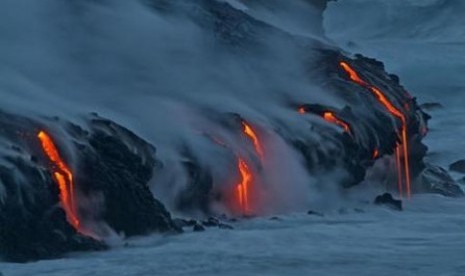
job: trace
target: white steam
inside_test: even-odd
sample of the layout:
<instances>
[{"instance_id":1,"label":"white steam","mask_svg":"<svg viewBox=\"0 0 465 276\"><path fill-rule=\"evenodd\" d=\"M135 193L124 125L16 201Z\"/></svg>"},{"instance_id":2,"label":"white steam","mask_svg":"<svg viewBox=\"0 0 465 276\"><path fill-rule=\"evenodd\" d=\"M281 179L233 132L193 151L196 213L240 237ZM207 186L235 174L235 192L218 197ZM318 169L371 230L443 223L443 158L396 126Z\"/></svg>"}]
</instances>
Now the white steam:
<instances>
[{"instance_id":1,"label":"white steam","mask_svg":"<svg viewBox=\"0 0 465 276\"><path fill-rule=\"evenodd\" d=\"M256 208L265 213L305 208L312 193L312 184L316 181L307 174L300 157L276 133L276 121L282 122L297 135L307 136L308 120L301 119L287 104L294 101L305 103L336 103L331 96L309 82L305 67L309 53L302 53L292 42L267 32L250 34L262 45L258 53L249 54L247 47L233 49L223 43L214 33L183 14L158 12L138 1L115 0L111 1L5 0L0 2L0 91L2 102L0 108L18 113L58 116L77 121L78 114L96 112L129 128L157 147L157 156L165 165L152 182L155 196L172 207L174 195L186 186L188 181L181 163L184 159L179 150L187 145L200 164L212 172L215 185L231 185L237 177L237 169L229 156L215 144L207 141L204 133L221 138L235 154L245 155L249 160L255 151L249 142L241 137L240 129L236 132L219 127L216 117L223 120L226 113L237 113L256 127L265 149L266 160L259 175L262 205ZM298 0L279 16L283 21L276 21L268 6L250 5L251 1L226 1L235 7L258 19L291 33L317 37L322 34L307 27L317 24L316 20L305 18L303 10L296 19L289 16L301 8L316 14L311 7Z\"/></svg>"}]
</instances>

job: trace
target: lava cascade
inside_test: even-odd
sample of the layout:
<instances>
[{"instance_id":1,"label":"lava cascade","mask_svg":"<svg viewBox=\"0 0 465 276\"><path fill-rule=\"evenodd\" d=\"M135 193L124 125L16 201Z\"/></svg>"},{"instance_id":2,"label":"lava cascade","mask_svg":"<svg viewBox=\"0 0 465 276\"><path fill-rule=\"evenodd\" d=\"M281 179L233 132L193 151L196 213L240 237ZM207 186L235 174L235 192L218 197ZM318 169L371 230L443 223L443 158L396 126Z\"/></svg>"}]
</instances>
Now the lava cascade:
<instances>
[{"instance_id":1,"label":"lava cascade","mask_svg":"<svg viewBox=\"0 0 465 276\"><path fill-rule=\"evenodd\" d=\"M53 168L54 170L53 175L56 182L58 186L60 194L60 200L67 216L69 222L76 230L80 231L80 222L76 210L74 191L74 184L73 175L70 169L63 160L60 155L54 143L52 138L44 131L40 131L37 136L41 144L43 150L49 159L53 164Z\"/></svg>"},{"instance_id":2,"label":"lava cascade","mask_svg":"<svg viewBox=\"0 0 465 276\"><path fill-rule=\"evenodd\" d=\"M240 207L243 214L247 214L251 211L249 203L250 198L249 197L251 187L253 179L253 176L246 162L241 158L239 158L238 162L238 166L241 177L240 181L237 185L237 190L238 202Z\"/></svg>"},{"instance_id":3,"label":"lava cascade","mask_svg":"<svg viewBox=\"0 0 465 276\"><path fill-rule=\"evenodd\" d=\"M240 173L241 179L237 186L237 197L238 203L243 214L249 214L251 211L250 201L253 187L254 176L249 164L242 157L238 157L238 169ZM264 158L264 153L262 145L254 129L247 122L243 121L241 122L243 134L253 143L255 151L262 162Z\"/></svg>"},{"instance_id":4,"label":"lava cascade","mask_svg":"<svg viewBox=\"0 0 465 276\"><path fill-rule=\"evenodd\" d=\"M403 177L402 168L403 167L405 178L405 185L407 197L411 197L411 187L410 168L408 144L408 138L407 121L405 116L384 94L380 89L368 83L361 78L358 74L348 63L344 62L340 62L341 68L348 74L350 79L357 84L371 91L371 92L375 97L389 112L392 115L401 121L402 125L401 132L401 143L396 149L396 160L398 175L398 186L401 197L403 193L402 180L402 175ZM403 152L403 165L401 158Z\"/></svg>"},{"instance_id":5,"label":"lava cascade","mask_svg":"<svg viewBox=\"0 0 465 276\"><path fill-rule=\"evenodd\" d=\"M244 134L253 142L255 149L256 153L257 153L261 160L263 160L264 156L264 154L262 146L259 140L257 135L251 126L244 121L242 122L243 130Z\"/></svg>"}]
</instances>

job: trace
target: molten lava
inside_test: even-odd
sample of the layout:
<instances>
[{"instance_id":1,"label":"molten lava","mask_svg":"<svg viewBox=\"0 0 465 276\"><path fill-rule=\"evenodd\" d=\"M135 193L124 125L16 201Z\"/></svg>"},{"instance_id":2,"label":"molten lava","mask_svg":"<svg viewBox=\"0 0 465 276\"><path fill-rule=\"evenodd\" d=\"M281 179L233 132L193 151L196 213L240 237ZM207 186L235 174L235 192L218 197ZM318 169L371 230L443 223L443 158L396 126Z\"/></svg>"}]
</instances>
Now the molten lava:
<instances>
[{"instance_id":1,"label":"molten lava","mask_svg":"<svg viewBox=\"0 0 465 276\"><path fill-rule=\"evenodd\" d=\"M400 196L403 196L403 192L402 177L402 169L401 154L401 150L399 146L397 146L396 149L395 157L396 159L396 163L398 182L398 189Z\"/></svg>"},{"instance_id":2,"label":"molten lava","mask_svg":"<svg viewBox=\"0 0 465 276\"><path fill-rule=\"evenodd\" d=\"M344 129L344 131L350 134L351 134L351 129L349 124L337 117L338 116L334 113L329 111L325 111L325 112L319 114L323 119ZM304 114L307 112L305 108L300 106L298 110L299 114Z\"/></svg>"},{"instance_id":3,"label":"molten lava","mask_svg":"<svg viewBox=\"0 0 465 276\"><path fill-rule=\"evenodd\" d=\"M324 112L323 117L326 121L333 123L343 128L345 132L351 133L350 128L349 124L348 124L337 117L334 113L330 112Z\"/></svg>"},{"instance_id":4,"label":"molten lava","mask_svg":"<svg viewBox=\"0 0 465 276\"><path fill-rule=\"evenodd\" d=\"M241 210L243 214L247 214L251 212L250 203L250 197L253 181L253 174L249 167L247 163L243 158L239 157L238 160L238 167L241 177L241 181L237 185L237 196L239 205ZM263 162L264 157L264 153L262 145L256 133L252 127L246 122L242 120L243 133L250 139L254 146L255 152Z\"/></svg>"},{"instance_id":5,"label":"molten lava","mask_svg":"<svg viewBox=\"0 0 465 276\"><path fill-rule=\"evenodd\" d=\"M262 146L255 132L250 125L243 121L242 123L244 134L246 134L253 143L255 148L256 153L259 155L260 159L262 159L263 161L264 154Z\"/></svg>"},{"instance_id":6,"label":"molten lava","mask_svg":"<svg viewBox=\"0 0 465 276\"><path fill-rule=\"evenodd\" d=\"M378 149L375 149L373 153L373 154L372 158L375 159L377 159L378 158L380 154Z\"/></svg>"},{"instance_id":7,"label":"molten lava","mask_svg":"<svg viewBox=\"0 0 465 276\"><path fill-rule=\"evenodd\" d=\"M379 102L395 117L401 121L402 125L401 134L403 157L403 166L401 163L401 153L399 149L396 149L396 158L398 170L399 183L399 192L402 196L403 191L402 186L402 165L405 175L405 183L407 195L409 198L411 195L410 170L410 166L408 144L407 121L405 116L384 94L380 89L374 86L369 84L362 79L360 77L356 71L346 62L340 62L341 67L349 76L351 80L359 85L369 89Z\"/></svg>"},{"instance_id":8,"label":"molten lava","mask_svg":"<svg viewBox=\"0 0 465 276\"><path fill-rule=\"evenodd\" d=\"M237 185L237 195L239 204L243 214L246 214L250 212L249 197L249 192L252 184L253 178L252 174L246 162L241 158L239 158L238 163L238 168L241 176L241 180L240 181Z\"/></svg>"},{"instance_id":9,"label":"molten lava","mask_svg":"<svg viewBox=\"0 0 465 276\"><path fill-rule=\"evenodd\" d=\"M58 186L60 194L60 200L66 213L68 220L75 229L79 230L80 222L77 215L76 210L74 194L74 188L73 175L71 171L61 157L51 137L44 131L40 131L37 136L40 141L42 148L44 152L53 164L55 170L53 174L55 180Z\"/></svg>"},{"instance_id":10,"label":"molten lava","mask_svg":"<svg viewBox=\"0 0 465 276\"><path fill-rule=\"evenodd\" d=\"M368 84L359 77L357 72L350 67L346 62L340 62L340 66L348 73L351 80L358 84L362 86L369 86Z\"/></svg>"}]
</instances>

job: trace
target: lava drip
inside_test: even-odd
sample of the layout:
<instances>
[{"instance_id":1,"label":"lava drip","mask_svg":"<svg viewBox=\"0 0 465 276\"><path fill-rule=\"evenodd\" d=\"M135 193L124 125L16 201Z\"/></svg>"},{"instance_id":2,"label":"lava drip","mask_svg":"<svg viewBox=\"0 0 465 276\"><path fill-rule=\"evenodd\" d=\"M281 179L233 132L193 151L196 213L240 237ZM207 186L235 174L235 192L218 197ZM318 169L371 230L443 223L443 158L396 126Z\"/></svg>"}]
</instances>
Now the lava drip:
<instances>
[{"instance_id":1,"label":"lava drip","mask_svg":"<svg viewBox=\"0 0 465 276\"><path fill-rule=\"evenodd\" d=\"M239 158L238 163L238 168L241 176L241 180L240 181L237 185L237 190L238 202L240 206L240 208L243 214L249 214L251 210L250 208L249 201L249 194L251 187L253 179L253 176L246 162L241 158Z\"/></svg>"},{"instance_id":2,"label":"lava drip","mask_svg":"<svg viewBox=\"0 0 465 276\"><path fill-rule=\"evenodd\" d=\"M396 162L397 164L399 192L402 197L403 192L402 183L402 177L405 173L405 186L407 195L410 199L411 193L411 187L410 166L408 144L408 130L407 121L405 115L397 108L394 105L384 94L380 89L364 81L358 74L348 63L344 62L340 62L341 68L348 74L350 79L354 82L361 86L370 90L375 97L388 111L392 115L401 121L402 125L400 137L401 139L401 143L396 149ZM403 153L403 165L402 163L401 156ZM402 166L404 171L402 173Z\"/></svg>"},{"instance_id":3,"label":"lava drip","mask_svg":"<svg viewBox=\"0 0 465 276\"><path fill-rule=\"evenodd\" d=\"M77 214L76 210L74 190L74 184L73 175L71 171L61 157L51 137L44 131L40 131L37 136L41 144L42 148L44 152L53 164L53 168L54 170L53 175L56 182L58 186L60 194L60 200L67 216L68 220L73 227L80 232L80 221Z\"/></svg>"},{"instance_id":4,"label":"lava drip","mask_svg":"<svg viewBox=\"0 0 465 276\"><path fill-rule=\"evenodd\" d=\"M245 135L249 137L253 144L256 152L260 158L262 161L264 157L264 152L261 144L255 132L249 124L248 124L244 121L242 121L243 131Z\"/></svg>"},{"instance_id":5,"label":"lava drip","mask_svg":"<svg viewBox=\"0 0 465 276\"><path fill-rule=\"evenodd\" d=\"M250 202L253 186L253 173L249 166L244 158L238 156L238 169L240 173L241 179L237 186L237 197L239 205L241 210L244 215L250 214L252 210ZM242 130L246 137L253 143L255 151L262 162L264 158L264 153L262 145L256 133L252 127L248 123L243 120L241 123L243 129Z\"/></svg>"}]
</instances>

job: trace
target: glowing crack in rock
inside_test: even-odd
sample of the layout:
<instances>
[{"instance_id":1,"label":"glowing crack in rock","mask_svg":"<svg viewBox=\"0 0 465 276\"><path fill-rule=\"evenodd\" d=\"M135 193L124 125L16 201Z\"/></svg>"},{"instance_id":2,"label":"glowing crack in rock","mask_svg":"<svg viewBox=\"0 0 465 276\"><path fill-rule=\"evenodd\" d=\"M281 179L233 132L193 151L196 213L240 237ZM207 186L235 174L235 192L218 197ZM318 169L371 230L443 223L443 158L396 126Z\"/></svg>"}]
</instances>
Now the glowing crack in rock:
<instances>
[{"instance_id":1,"label":"glowing crack in rock","mask_svg":"<svg viewBox=\"0 0 465 276\"><path fill-rule=\"evenodd\" d=\"M398 174L399 188L399 192L402 197L403 192L402 185L402 177L404 172L405 176L405 185L407 197L411 198L411 187L410 166L408 144L409 140L408 139L407 121L405 116L385 95L380 89L364 81L358 74L348 63L344 62L340 62L341 67L348 75L351 80L357 84L371 91L371 92L380 103L382 105L387 109L389 113L401 121L402 125L400 136L401 136L401 143L398 147L402 147L402 151L398 148L396 150L396 158ZM403 153L403 163L402 165L401 156ZM402 172L402 166L404 171Z\"/></svg>"}]
</instances>

